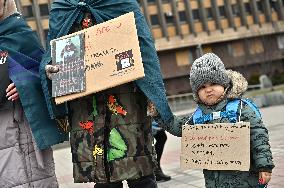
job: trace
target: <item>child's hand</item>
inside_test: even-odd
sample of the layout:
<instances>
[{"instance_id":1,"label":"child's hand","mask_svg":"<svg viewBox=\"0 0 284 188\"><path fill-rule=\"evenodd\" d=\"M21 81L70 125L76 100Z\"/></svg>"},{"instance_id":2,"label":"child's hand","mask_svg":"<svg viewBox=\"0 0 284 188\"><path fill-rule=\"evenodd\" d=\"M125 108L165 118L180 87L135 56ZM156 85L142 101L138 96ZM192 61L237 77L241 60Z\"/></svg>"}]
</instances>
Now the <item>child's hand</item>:
<instances>
[{"instance_id":1,"label":"child's hand","mask_svg":"<svg viewBox=\"0 0 284 188\"><path fill-rule=\"evenodd\" d=\"M16 87L14 83L12 83L7 87L6 91L7 95L6 93L6 97L8 97L8 100L14 101L18 99L19 97L19 95L17 91Z\"/></svg>"},{"instance_id":2,"label":"child's hand","mask_svg":"<svg viewBox=\"0 0 284 188\"><path fill-rule=\"evenodd\" d=\"M270 181L271 177L271 173L269 172L259 172L259 178L262 182L259 183L266 184Z\"/></svg>"}]
</instances>

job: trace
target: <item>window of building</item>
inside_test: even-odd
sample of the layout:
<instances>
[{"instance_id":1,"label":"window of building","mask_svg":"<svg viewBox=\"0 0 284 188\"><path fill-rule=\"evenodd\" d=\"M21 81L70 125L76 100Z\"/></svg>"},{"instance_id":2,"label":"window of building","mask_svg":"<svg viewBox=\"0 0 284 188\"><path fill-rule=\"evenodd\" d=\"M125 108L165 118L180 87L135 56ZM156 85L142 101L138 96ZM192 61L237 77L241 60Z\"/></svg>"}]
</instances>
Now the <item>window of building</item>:
<instances>
[{"instance_id":1,"label":"window of building","mask_svg":"<svg viewBox=\"0 0 284 188\"><path fill-rule=\"evenodd\" d=\"M219 9L220 17L225 17L226 15L225 6L220 6Z\"/></svg>"},{"instance_id":2,"label":"window of building","mask_svg":"<svg viewBox=\"0 0 284 188\"><path fill-rule=\"evenodd\" d=\"M253 39L249 41L249 50L250 54L254 55L255 54L263 53L264 51L264 49L262 41L259 39Z\"/></svg>"},{"instance_id":3,"label":"window of building","mask_svg":"<svg viewBox=\"0 0 284 188\"><path fill-rule=\"evenodd\" d=\"M278 1L272 0L268 1L270 2L270 7L271 5L272 10L277 11L277 5L278 7L277 2Z\"/></svg>"},{"instance_id":4,"label":"window of building","mask_svg":"<svg viewBox=\"0 0 284 188\"><path fill-rule=\"evenodd\" d=\"M189 55L189 64L193 64L194 60L193 53L193 51L189 50L188 57Z\"/></svg>"},{"instance_id":5,"label":"window of building","mask_svg":"<svg viewBox=\"0 0 284 188\"><path fill-rule=\"evenodd\" d=\"M229 44L228 45L228 51L231 56L236 57L244 56L245 54L244 45L243 41L235 41L237 42L233 42Z\"/></svg>"},{"instance_id":6,"label":"window of building","mask_svg":"<svg viewBox=\"0 0 284 188\"><path fill-rule=\"evenodd\" d=\"M252 14L252 9L251 11L250 3L244 3L245 11L247 14Z\"/></svg>"},{"instance_id":7,"label":"window of building","mask_svg":"<svg viewBox=\"0 0 284 188\"><path fill-rule=\"evenodd\" d=\"M174 17L172 12L170 10L169 12L165 12L166 23L169 24L173 23L174 21Z\"/></svg>"},{"instance_id":8,"label":"window of building","mask_svg":"<svg viewBox=\"0 0 284 188\"><path fill-rule=\"evenodd\" d=\"M29 6L23 6L22 9L22 15L26 18L34 17L32 6L31 5Z\"/></svg>"},{"instance_id":9,"label":"window of building","mask_svg":"<svg viewBox=\"0 0 284 188\"><path fill-rule=\"evenodd\" d=\"M46 39L48 34L49 29L44 29L44 35Z\"/></svg>"},{"instance_id":10,"label":"window of building","mask_svg":"<svg viewBox=\"0 0 284 188\"><path fill-rule=\"evenodd\" d=\"M180 50L176 52L176 62L178 66L188 66L188 65L193 63L193 56L192 51L191 51L188 49L184 50Z\"/></svg>"},{"instance_id":11,"label":"window of building","mask_svg":"<svg viewBox=\"0 0 284 188\"><path fill-rule=\"evenodd\" d=\"M280 49L284 49L284 35L279 36L277 37L278 47Z\"/></svg>"},{"instance_id":12,"label":"window of building","mask_svg":"<svg viewBox=\"0 0 284 188\"><path fill-rule=\"evenodd\" d=\"M204 46L203 48L202 46L202 50L203 54L210 53L212 53L213 52L212 47L208 46Z\"/></svg>"},{"instance_id":13,"label":"window of building","mask_svg":"<svg viewBox=\"0 0 284 188\"><path fill-rule=\"evenodd\" d=\"M207 8L205 9L206 13L208 19L212 19L212 9L211 8Z\"/></svg>"},{"instance_id":14,"label":"window of building","mask_svg":"<svg viewBox=\"0 0 284 188\"><path fill-rule=\"evenodd\" d=\"M240 9L238 5L239 4L233 4L232 7L232 11L233 15L238 16L240 16Z\"/></svg>"},{"instance_id":15,"label":"window of building","mask_svg":"<svg viewBox=\"0 0 284 188\"><path fill-rule=\"evenodd\" d=\"M258 1L257 4L257 8L259 12L264 12L264 6L262 1Z\"/></svg>"},{"instance_id":16,"label":"window of building","mask_svg":"<svg viewBox=\"0 0 284 188\"><path fill-rule=\"evenodd\" d=\"M184 11L180 11L179 14L179 18L181 22L186 22L186 12Z\"/></svg>"},{"instance_id":17,"label":"window of building","mask_svg":"<svg viewBox=\"0 0 284 188\"><path fill-rule=\"evenodd\" d=\"M200 20L200 17L198 9L193 9L192 11L194 20L197 20L195 21Z\"/></svg>"},{"instance_id":18,"label":"window of building","mask_svg":"<svg viewBox=\"0 0 284 188\"><path fill-rule=\"evenodd\" d=\"M157 1L155 0L147 0L148 3L155 3Z\"/></svg>"},{"instance_id":19,"label":"window of building","mask_svg":"<svg viewBox=\"0 0 284 188\"><path fill-rule=\"evenodd\" d=\"M41 16L48 16L49 14L49 9L48 4L40 4L39 7Z\"/></svg>"},{"instance_id":20,"label":"window of building","mask_svg":"<svg viewBox=\"0 0 284 188\"><path fill-rule=\"evenodd\" d=\"M156 25L160 25L160 24L159 20L158 15L151 15L150 17L151 23L151 25L154 25L152 26Z\"/></svg>"}]
</instances>

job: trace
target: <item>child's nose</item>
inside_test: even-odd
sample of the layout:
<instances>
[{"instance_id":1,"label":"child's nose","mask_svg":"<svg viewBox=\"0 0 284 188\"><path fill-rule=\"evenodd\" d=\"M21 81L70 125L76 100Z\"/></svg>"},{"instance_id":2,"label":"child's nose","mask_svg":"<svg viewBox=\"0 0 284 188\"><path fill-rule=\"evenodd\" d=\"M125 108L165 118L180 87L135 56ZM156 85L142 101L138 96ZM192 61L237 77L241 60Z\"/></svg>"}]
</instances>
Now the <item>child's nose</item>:
<instances>
[{"instance_id":1,"label":"child's nose","mask_svg":"<svg viewBox=\"0 0 284 188\"><path fill-rule=\"evenodd\" d=\"M212 88L210 87L206 87L205 89L207 93L212 91Z\"/></svg>"}]
</instances>

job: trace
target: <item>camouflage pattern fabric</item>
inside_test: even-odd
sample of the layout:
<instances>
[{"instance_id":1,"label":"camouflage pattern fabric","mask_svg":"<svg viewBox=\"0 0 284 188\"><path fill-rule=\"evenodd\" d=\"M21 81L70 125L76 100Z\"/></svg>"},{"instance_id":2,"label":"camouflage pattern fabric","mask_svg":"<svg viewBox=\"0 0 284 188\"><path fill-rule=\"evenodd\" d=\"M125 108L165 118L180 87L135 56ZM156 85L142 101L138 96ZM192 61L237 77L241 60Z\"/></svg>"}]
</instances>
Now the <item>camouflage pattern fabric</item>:
<instances>
[{"instance_id":1,"label":"camouflage pattern fabric","mask_svg":"<svg viewBox=\"0 0 284 188\"><path fill-rule=\"evenodd\" d=\"M74 165L74 180L76 183L85 182L95 182L99 183L116 182L129 179L135 179L152 174L156 164L153 150L151 131L151 120L147 115L147 97L132 83L130 83L101 92L95 95L86 97L70 102L71 116L71 135L70 139L71 143L72 158ZM83 127L81 122L86 122L93 121L93 132ZM92 116L93 110L93 97L97 98L96 99L97 116ZM110 104L115 99L116 103ZM113 109L119 109L118 111Z\"/></svg>"}]
</instances>

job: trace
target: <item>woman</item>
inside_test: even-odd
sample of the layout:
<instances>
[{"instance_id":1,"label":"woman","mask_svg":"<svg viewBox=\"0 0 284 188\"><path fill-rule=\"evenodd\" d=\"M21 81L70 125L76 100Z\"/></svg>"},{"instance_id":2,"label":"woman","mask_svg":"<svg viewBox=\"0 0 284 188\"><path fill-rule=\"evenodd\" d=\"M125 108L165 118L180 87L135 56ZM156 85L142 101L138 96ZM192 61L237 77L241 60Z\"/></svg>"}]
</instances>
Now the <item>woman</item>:
<instances>
[{"instance_id":1,"label":"woman","mask_svg":"<svg viewBox=\"0 0 284 188\"><path fill-rule=\"evenodd\" d=\"M59 186L56 178L52 150L50 146L66 140L66 134L59 132L55 120L51 120L48 115L41 88L40 81L38 74L39 62L43 53L43 51L38 39L34 33L17 11L14 0L0 0L0 34L1 76L0 97L0 157L0 187L6 188L15 187L24 187L55 188ZM51 129L53 134L49 133Z\"/></svg>"}]
</instances>

